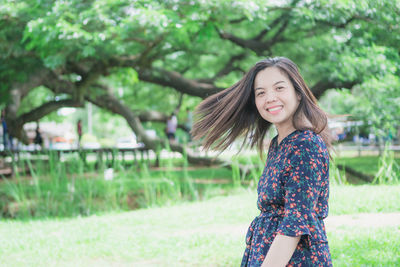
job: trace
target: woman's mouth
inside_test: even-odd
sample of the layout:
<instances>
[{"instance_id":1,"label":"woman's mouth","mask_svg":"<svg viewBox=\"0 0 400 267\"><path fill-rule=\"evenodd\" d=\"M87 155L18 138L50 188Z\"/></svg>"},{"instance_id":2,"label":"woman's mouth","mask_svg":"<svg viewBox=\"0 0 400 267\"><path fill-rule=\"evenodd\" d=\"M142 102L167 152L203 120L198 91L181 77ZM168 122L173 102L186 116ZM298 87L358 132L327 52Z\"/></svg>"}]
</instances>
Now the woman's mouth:
<instances>
[{"instance_id":1,"label":"woman's mouth","mask_svg":"<svg viewBox=\"0 0 400 267\"><path fill-rule=\"evenodd\" d=\"M283 106L272 106L274 107L267 108L267 111L273 115L278 114L283 108Z\"/></svg>"}]
</instances>

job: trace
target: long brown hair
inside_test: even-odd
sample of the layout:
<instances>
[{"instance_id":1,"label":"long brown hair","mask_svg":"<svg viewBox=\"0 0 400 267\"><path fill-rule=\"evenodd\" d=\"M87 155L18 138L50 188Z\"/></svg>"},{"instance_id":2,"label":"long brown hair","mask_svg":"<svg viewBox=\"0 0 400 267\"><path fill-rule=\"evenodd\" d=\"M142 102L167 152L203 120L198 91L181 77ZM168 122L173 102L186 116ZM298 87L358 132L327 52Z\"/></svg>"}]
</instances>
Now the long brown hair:
<instances>
[{"instance_id":1,"label":"long brown hair","mask_svg":"<svg viewBox=\"0 0 400 267\"><path fill-rule=\"evenodd\" d=\"M296 129L301 130L311 130L321 135L327 147L331 147L331 137L327 123L327 116L323 110L319 108L316 99L300 74L296 64L287 58L283 57L276 57L262 60L256 63L244 76L241 80L232 86L216 94L210 96L201 102L197 107L195 113L195 122L191 131L194 141L204 137L203 144L205 149L225 150L238 136L244 136L243 146L250 137L250 147L257 146L259 152L263 152L263 143L265 135L271 124L260 116L255 104L254 83L255 77L260 71L269 67L277 67L288 76L297 94L301 97L299 105L293 116L293 124Z\"/></svg>"}]
</instances>

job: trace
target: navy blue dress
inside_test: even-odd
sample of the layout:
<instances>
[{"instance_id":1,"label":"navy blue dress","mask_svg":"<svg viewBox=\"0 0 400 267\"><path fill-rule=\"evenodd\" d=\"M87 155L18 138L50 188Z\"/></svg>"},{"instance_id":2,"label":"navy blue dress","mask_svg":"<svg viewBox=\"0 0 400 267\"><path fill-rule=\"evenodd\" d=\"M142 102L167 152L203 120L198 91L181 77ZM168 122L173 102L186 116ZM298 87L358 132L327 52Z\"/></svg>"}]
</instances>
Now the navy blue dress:
<instances>
[{"instance_id":1,"label":"navy blue dress","mask_svg":"<svg viewBox=\"0 0 400 267\"><path fill-rule=\"evenodd\" d=\"M261 266L274 239L277 234L288 236L302 236L287 266L332 266L331 258L323 220L328 214L329 180L329 155L325 144L321 137L312 131L304 131L296 130L283 139L279 145L276 137L272 140L268 153L266 165L259 181L257 190L258 194L257 206L261 213L253 220L246 235L246 246L241 265L250 267Z\"/></svg>"}]
</instances>

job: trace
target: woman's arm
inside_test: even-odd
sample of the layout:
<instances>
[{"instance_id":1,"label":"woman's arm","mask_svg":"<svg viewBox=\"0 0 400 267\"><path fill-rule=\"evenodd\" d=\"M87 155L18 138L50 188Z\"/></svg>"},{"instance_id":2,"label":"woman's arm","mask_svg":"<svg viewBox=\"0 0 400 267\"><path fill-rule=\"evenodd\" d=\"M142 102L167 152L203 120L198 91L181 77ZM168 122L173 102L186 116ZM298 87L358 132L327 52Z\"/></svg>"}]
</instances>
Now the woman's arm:
<instances>
[{"instance_id":1,"label":"woman's arm","mask_svg":"<svg viewBox=\"0 0 400 267\"><path fill-rule=\"evenodd\" d=\"M282 267L286 266L292 256L292 255L296 248L301 236L294 237L277 234L273 241L264 261L261 267L278 267L282 266Z\"/></svg>"}]
</instances>

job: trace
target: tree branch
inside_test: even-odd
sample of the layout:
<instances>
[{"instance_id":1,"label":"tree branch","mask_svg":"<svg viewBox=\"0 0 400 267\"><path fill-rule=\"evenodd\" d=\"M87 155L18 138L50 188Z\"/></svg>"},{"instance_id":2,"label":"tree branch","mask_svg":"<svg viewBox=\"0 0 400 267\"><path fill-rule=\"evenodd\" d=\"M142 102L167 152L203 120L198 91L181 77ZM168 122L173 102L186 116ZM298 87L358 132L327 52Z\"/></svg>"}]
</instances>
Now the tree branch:
<instances>
[{"instance_id":1,"label":"tree branch","mask_svg":"<svg viewBox=\"0 0 400 267\"><path fill-rule=\"evenodd\" d=\"M28 122L36 121L52 112L57 110L62 107L84 107L79 103L70 99L55 101L51 101L44 104L28 112L23 114L12 120L7 121L9 125L9 130L12 136L20 140L24 143L28 143L27 137L23 129L23 125Z\"/></svg>"},{"instance_id":2,"label":"tree branch","mask_svg":"<svg viewBox=\"0 0 400 267\"><path fill-rule=\"evenodd\" d=\"M42 85L46 86L48 89L52 90L55 94L64 93L68 94L72 96L75 94L76 86L73 82L67 81L60 78L59 75L52 71L51 71L44 80Z\"/></svg>"},{"instance_id":3,"label":"tree branch","mask_svg":"<svg viewBox=\"0 0 400 267\"><path fill-rule=\"evenodd\" d=\"M271 38L264 42L265 46L269 48L269 49L279 41L280 41L281 36L289 24L290 18L290 16L288 15L279 28Z\"/></svg>"},{"instance_id":4,"label":"tree branch","mask_svg":"<svg viewBox=\"0 0 400 267\"><path fill-rule=\"evenodd\" d=\"M107 73L110 64L99 62L98 63L93 65L91 69L89 71L82 75L82 80L76 83L76 88L75 93L73 96L76 101L83 103L84 101L84 97L86 89L92 85L102 74Z\"/></svg>"},{"instance_id":5,"label":"tree branch","mask_svg":"<svg viewBox=\"0 0 400 267\"><path fill-rule=\"evenodd\" d=\"M168 119L168 115L158 111L153 110L151 111L144 111L139 113L138 116L141 122L146 122L150 121L153 122L166 123L167 119ZM181 124L178 124L178 128L183 129L181 130L187 131L184 125L184 124L179 123Z\"/></svg>"},{"instance_id":6,"label":"tree branch","mask_svg":"<svg viewBox=\"0 0 400 267\"><path fill-rule=\"evenodd\" d=\"M144 143L147 148L156 151L161 148L164 147L165 141L159 138L153 138L148 135L142 126L141 122L138 116L130 109L126 106L114 96L106 92L112 91L106 88L103 84L100 89L104 90L104 94L93 96L95 95L86 95L86 100L87 100L102 108L106 109L112 112L120 115L125 118L127 122L131 128L135 133L140 141ZM209 158L205 157L201 157L194 155L191 151L187 149L182 145L176 142L170 142L170 146L171 150L176 152L183 153L185 149L186 151L189 163L209 165L214 164L224 164L230 166L230 162L225 162L219 159Z\"/></svg>"},{"instance_id":7,"label":"tree branch","mask_svg":"<svg viewBox=\"0 0 400 267\"><path fill-rule=\"evenodd\" d=\"M254 51L259 56L262 52L266 50L266 48L264 45L264 43L256 40L250 39L244 39L236 36L230 33L224 32L222 31L218 31L219 36L223 39L229 40L230 41L241 47L250 49Z\"/></svg>"},{"instance_id":8,"label":"tree branch","mask_svg":"<svg viewBox=\"0 0 400 267\"><path fill-rule=\"evenodd\" d=\"M344 28L353 21L356 20L362 20L367 22L371 22L372 20L371 18L360 16L355 14L348 18L343 22L341 23L336 23L328 21L323 20L315 19L315 22L337 28Z\"/></svg>"},{"instance_id":9,"label":"tree branch","mask_svg":"<svg viewBox=\"0 0 400 267\"><path fill-rule=\"evenodd\" d=\"M313 93L318 100L323 94L326 90L336 88L346 88L350 89L355 85L359 83L359 81L348 81L344 82L338 81L332 81L322 80L318 82L311 88L310 88Z\"/></svg>"},{"instance_id":10,"label":"tree branch","mask_svg":"<svg viewBox=\"0 0 400 267\"><path fill-rule=\"evenodd\" d=\"M196 96L204 98L208 96L216 93L222 90L224 88L219 88L211 84L199 82L192 80L186 78L179 73L172 71L165 70L160 68L154 68L150 69L139 69L138 72L140 80L173 88L178 91L189 95Z\"/></svg>"},{"instance_id":11,"label":"tree branch","mask_svg":"<svg viewBox=\"0 0 400 267\"><path fill-rule=\"evenodd\" d=\"M233 55L225 65L214 77L207 79L197 79L198 82L206 83L210 83L211 84L215 82L215 80L228 74L235 70L240 70L238 67L234 66L234 63L245 58L246 54L245 52L244 52L237 55Z\"/></svg>"},{"instance_id":12,"label":"tree branch","mask_svg":"<svg viewBox=\"0 0 400 267\"><path fill-rule=\"evenodd\" d=\"M16 82L11 85L11 90L9 91L17 90L21 99L25 97L29 92L31 90L41 85L48 75L49 74L49 70L45 68L38 68L38 69L31 73L27 79L28 80L26 80L22 82Z\"/></svg>"},{"instance_id":13,"label":"tree branch","mask_svg":"<svg viewBox=\"0 0 400 267\"><path fill-rule=\"evenodd\" d=\"M280 7L279 10L285 10L279 17L275 19L264 29L254 37L250 39L244 39L236 36L232 34L217 30L219 36L223 39L229 40L234 43L244 48L252 49L258 56L263 56L267 51L269 55L272 47L276 42L280 40L280 37L286 28L289 24L291 16L291 13L293 9L300 0L293 0L291 4L287 8ZM276 30L275 34L266 41L261 40L270 32L274 30L279 23L281 25L279 29ZM278 8L269 8L270 11L276 10Z\"/></svg>"},{"instance_id":14,"label":"tree branch","mask_svg":"<svg viewBox=\"0 0 400 267\"><path fill-rule=\"evenodd\" d=\"M52 101L48 102L30 111L19 116L16 120L16 124L21 125L23 125L28 122L35 121L36 121L45 116L63 107L83 107L84 105L78 102L71 99L64 99L66 100Z\"/></svg>"},{"instance_id":15,"label":"tree branch","mask_svg":"<svg viewBox=\"0 0 400 267\"><path fill-rule=\"evenodd\" d=\"M281 23L282 19L282 16L280 16L273 20L271 24L269 25L256 36L252 39L255 41L261 41L264 37L270 30L274 28Z\"/></svg>"},{"instance_id":16,"label":"tree branch","mask_svg":"<svg viewBox=\"0 0 400 267\"><path fill-rule=\"evenodd\" d=\"M289 24L290 18L289 14L286 14L282 20L282 16L274 20L269 27L263 30L253 38L249 39L245 39L241 38L229 33L218 31L219 36L223 39L229 40L234 43L244 48L252 49L256 54L260 56L267 51L270 51L272 46L278 42L280 37L283 33L286 28ZM271 38L265 41L261 41L265 36L275 28L278 23L281 23L281 26Z\"/></svg>"}]
</instances>

